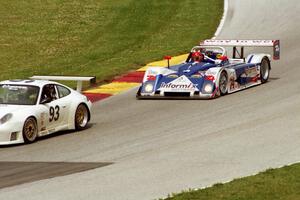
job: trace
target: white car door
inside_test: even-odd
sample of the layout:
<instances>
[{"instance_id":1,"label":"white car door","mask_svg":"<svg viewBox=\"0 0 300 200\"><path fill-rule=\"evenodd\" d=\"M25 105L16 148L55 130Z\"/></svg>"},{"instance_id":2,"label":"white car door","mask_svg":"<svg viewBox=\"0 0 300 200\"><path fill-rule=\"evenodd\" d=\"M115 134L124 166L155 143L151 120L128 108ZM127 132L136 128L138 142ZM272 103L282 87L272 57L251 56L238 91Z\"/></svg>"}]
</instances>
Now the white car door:
<instances>
[{"instance_id":1,"label":"white car door","mask_svg":"<svg viewBox=\"0 0 300 200\"><path fill-rule=\"evenodd\" d=\"M70 108L71 102L73 99L69 96L71 92L69 89L61 85L54 85L56 86L56 90L58 95L58 100L57 98L58 103L61 107L60 108L61 113L60 122L61 125L66 125L68 122L69 115L73 113L70 113Z\"/></svg>"},{"instance_id":2,"label":"white car door","mask_svg":"<svg viewBox=\"0 0 300 200\"><path fill-rule=\"evenodd\" d=\"M45 129L50 133L55 131L55 129L63 125L64 123L65 116L67 112L67 102L66 102L59 98L57 92L56 88L54 84L48 84L43 87L41 99L40 104L41 104L43 108L41 109L46 111L44 118L45 118L44 125L45 125Z\"/></svg>"}]
</instances>

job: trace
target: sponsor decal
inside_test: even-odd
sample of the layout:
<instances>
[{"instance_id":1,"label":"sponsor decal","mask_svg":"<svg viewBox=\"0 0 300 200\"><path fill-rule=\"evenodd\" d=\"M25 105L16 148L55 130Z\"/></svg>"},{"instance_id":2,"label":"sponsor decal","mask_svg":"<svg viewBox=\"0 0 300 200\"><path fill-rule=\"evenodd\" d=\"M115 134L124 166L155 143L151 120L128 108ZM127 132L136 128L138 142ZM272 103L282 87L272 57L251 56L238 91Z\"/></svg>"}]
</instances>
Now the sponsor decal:
<instances>
[{"instance_id":1,"label":"sponsor decal","mask_svg":"<svg viewBox=\"0 0 300 200\"><path fill-rule=\"evenodd\" d=\"M157 90L164 91L174 92L189 91L199 91L198 87L197 89L198 84L195 84L190 81L187 77L183 75L183 76L180 77L171 82L168 83L162 82L159 89Z\"/></svg>"},{"instance_id":2,"label":"sponsor decal","mask_svg":"<svg viewBox=\"0 0 300 200\"><path fill-rule=\"evenodd\" d=\"M273 40L206 40L201 43L203 45L218 45L223 46L221 45L227 46L225 45L236 46L269 46L273 46Z\"/></svg>"},{"instance_id":3,"label":"sponsor decal","mask_svg":"<svg viewBox=\"0 0 300 200\"><path fill-rule=\"evenodd\" d=\"M236 76L235 72L231 72L229 76L229 91L234 91L239 89L240 88L240 84L237 82L236 81Z\"/></svg>"},{"instance_id":4,"label":"sponsor decal","mask_svg":"<svg viewBox=\"0 0 300 200\"><path fill-rule=\"evenodd\" d=\"M273 58L275 60L281 59L280 58L280 44L279 40L276 40L274 43Z\"/></svg>"},{"instance_id":5,"label":"sponsor decal","mask_svg":"<svg viewBox=\"0 0 300 200\"><path fill-rule=\"evenodd\" d=\"M195 74L190 77L192 78L201 78L203 76L200 74Z\"/></svg>"},{"instance_id":6,"label":"sponsor decal","mask_svg":"<svg viewBox=\"0 0 300 200\"><path fill-rule=\"evenodd\" d=\"M41 122L41 126L44 126L45 124L45 118L46 114L44 111L42 114L41 112L40 118Z\"/></svg>"},{"instance_id":7,"label":"sponsor decal","mask_svg":"<svg viewBox=\"0 0 300 200\"><path fill-rule=\"evenodd\" d=\"M168 75L168 78L178 78L178 75L174 74L170 74L172 75Z\"/></svg>"},{"instance_id":8,"label":"sponsor decal","mask_svg":"<svg viewBox=\"0 0 300 200\"><path fill-rule=\"evenodd\" d=\"M147 75L147 80L150 81L154 81L156 78L156 76L154 75Z\"/></svg>"},{"instance_id":9,"label":"sponsor decal","mask_svg":"<svg viewBox=\"0 0 300 200\"><path fill-rule=\"evenodd\" d=\"M49 133L46 129L46 127L43 127L40 132L39 135L44 136L49 134Z\"/></svg>"},{"instance_id":10,"label":"sponsor decal","mask_svg":"<svg viewBox=\"0 0 300 200\"><path fill-rule=\"evenodd\" d=\"M54 128L50 129L48 131L49 135L51 133L53 133L57 130Z\"/></svg>"},{"instance_id":11,"label":"sponsor decal","mask_svg":"<svg viewBox=\"0 0 300 200\"><path fill-rule=\"evenodd\" d=\"M155 80L158 73L157 71L150 69L148 69L145 74L143 80L143 82L148 81L154 81Z\"/></svg>"},{"instance_id":12,"label":"sponsor decal","mask_svg":"<svg viewBox=\"0 0 300 200\"><path fill-rule=\"evenodd\" d=\"M251 67L253 68L249 68L245 69L245 72L246 76L251 77L256 76L258 73L259 75L259 73L256 67Z\"/></svg>"},{"instance_id":13,"label":"sponsor decal","mask_svg":"<svg viewBox=\"0 0 300 200\"><path fill-rule=\"evenodd\" d=\"M6 89L15 91L22 90L27 90L27 87L25 86L19 86L15 85L17 86L11 85L3 85L2 88L6 88Z\"/></svg>"},{"instance_id":14,"label":"sponsor decal","mask_svg":"<svg viewBox=\"0 0 300 200\"><path fill-rule=\"evenodd\" d=\"M234 76L230 76L229 81L230 88L229 86L230 91L234 90L239 88L239 84L235 81L235 77Z\"/></svg>"},{"instance_id":15,"label":"sponsor decal","mask_svg":"<svg viewBox=\"0 0 300 200\"><path fill-rule=\"evenodd\" d=\"M197 84L190 83L188 84L181 84L165 83L163 82L161 85L160 89L168 88L177 89L191 89L196 88Z\"/></svg>"},{"instance_id":16,"label":"sponsor decal","mask_svg":"<svg viewBox=\"0 0 300 200\"><path fill-rule=\"evenodd\" d=\"M260 80L260 75L258 73L257 75L251 78L251 82L258 82L256 81Z\"/></svg>"}]
</instances>

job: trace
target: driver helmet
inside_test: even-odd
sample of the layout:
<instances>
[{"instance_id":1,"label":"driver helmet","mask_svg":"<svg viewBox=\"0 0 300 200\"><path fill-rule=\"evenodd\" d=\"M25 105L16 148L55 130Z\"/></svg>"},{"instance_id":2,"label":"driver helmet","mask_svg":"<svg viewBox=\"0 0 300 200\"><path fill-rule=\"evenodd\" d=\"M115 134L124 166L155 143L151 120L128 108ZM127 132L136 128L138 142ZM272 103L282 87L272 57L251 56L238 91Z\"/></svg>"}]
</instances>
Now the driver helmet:
<instances>
[{"instance_id":1,"label":"driver helmet","mask_svg":"<svg viewBox=\"0 0 300 200\"><path fill-rule=\"evenodd\" d=\"M192 57L194 62L202 62L204 58L203 54L201 52L197 51L192 53Z\"/></svg>"},{"instance_id":2,"label":"driver helmet","mask_svg":"<svg viewBox=\"0 0 300 200\"><path fill-rule=\"evenodd\" d=\"M43 91L45 96L48 98L54 99L55 97L55 90L53 86L51 85L47 85L44 87L44 91Z\"/></svg>"}]
</instances>

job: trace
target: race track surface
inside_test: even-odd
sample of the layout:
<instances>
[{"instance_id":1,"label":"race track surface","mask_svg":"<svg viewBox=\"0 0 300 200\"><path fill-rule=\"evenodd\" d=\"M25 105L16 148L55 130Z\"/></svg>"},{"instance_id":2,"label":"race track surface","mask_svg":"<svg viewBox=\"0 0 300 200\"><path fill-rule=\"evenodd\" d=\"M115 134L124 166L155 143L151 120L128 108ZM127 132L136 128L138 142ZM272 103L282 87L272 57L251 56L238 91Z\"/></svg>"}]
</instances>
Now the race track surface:
<instances>
[{"instance_id":1,"label":"race track surface","mask_svg":"<svg viewBox=\"0 0 300 200\"><path fill-rule=\"evenodd\" d=\"M300 161L300 68L299 59L300 51L299 2L295 0L286 1L258 0L231 0L229 4L228 14L223 28L218 38L229 39L281 39L281 61L273 61L270 81L266 84L213 100L155 100L135 100L136 89L106 99L95 104L93 108L93 117L91 127L84 131L76 133L68 132L41 140L34 144L0 148L0 162L7 162L84 162L111 163L113 164L77 173L45 179L4 188L0 190L0 199L63 199L90 199L119 200L152 199L164 197L173 192L179 192L184 189L204 187L217 182L225 182L241 176L251 175L271 167L276 167Z\"/></svg>"}]
</instances>

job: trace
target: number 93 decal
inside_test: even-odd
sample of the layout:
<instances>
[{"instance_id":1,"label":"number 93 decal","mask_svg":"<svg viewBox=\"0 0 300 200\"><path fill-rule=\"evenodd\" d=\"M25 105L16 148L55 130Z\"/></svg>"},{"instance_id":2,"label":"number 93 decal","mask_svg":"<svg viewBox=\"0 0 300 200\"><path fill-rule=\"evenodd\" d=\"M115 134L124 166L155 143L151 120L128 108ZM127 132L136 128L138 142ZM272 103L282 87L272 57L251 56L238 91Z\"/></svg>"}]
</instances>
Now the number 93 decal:
<instances>
[{"instance_id":1,"label":"number 93 decal","mask_svg":"<svg viewBox=\"0 0 300 200\"><path fill-rule=\"evenodd\" d=\"M57 104L55 107L55 108L51 106L49 110L49 116L50 114L49 121L50 122L54 121L52 120L57 121L59 118L59 114L60 108Z\"/></svg>"}]
</instances>

